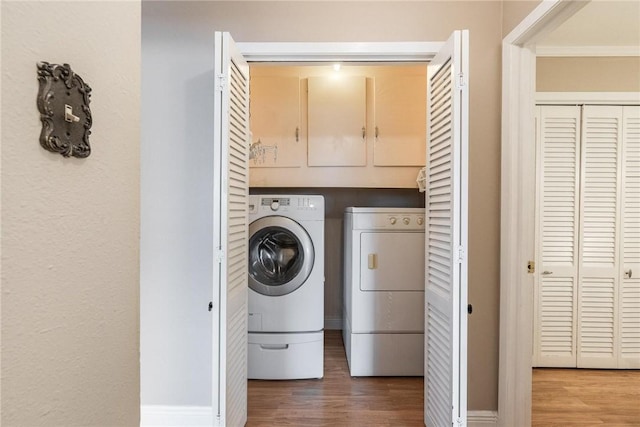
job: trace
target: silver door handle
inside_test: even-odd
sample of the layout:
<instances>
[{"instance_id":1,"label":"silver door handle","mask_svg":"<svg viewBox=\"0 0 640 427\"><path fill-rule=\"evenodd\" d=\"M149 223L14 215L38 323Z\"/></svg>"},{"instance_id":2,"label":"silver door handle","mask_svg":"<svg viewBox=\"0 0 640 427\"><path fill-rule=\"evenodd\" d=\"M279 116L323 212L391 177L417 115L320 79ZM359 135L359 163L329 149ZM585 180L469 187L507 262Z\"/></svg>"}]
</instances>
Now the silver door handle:
<instances>
[{"instance_id":1,"label":"silver door handle","mask_svg":"<svg viewBox=\"0 0 640 427\"><path fill-rule=\"evenodd\" d=\"M544 271L543 270L542 275L550 275L554 273L551 271Z\"/></svg>"},{"instance_id":2,"label":"silver door handle","mask_svg":"<svg viewBox=\"0 0 640 427\"><path fill-rule=\"evenodd\" d=\"M624 274L626 278L631 278L632 276L632 270L630 269L626 271L625 270Z\"/></svg>"}]
</instances>

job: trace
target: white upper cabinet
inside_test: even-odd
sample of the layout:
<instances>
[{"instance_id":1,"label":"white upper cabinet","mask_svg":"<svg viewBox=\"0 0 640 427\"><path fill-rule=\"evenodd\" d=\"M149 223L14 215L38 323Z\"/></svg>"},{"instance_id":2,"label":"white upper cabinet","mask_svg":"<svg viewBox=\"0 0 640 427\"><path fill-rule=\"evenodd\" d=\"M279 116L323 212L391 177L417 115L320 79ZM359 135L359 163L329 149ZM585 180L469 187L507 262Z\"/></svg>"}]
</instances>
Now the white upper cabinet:
<instances>
[{"instance_id":1,"label":"white upper cabinet","mask_svg":"<svg viewBox=\"0 0 640 427\"><path fill-rule=\"evenodd\" d=\"M339 75L323 77L309 77L308 82L308 166L365 166L367 162L366 107L366 78L361 76L348 76Z\"/></svg>"},{"instance_id":2,"label":"white upper cabinet","mask_svg":"<svg viewBox=\"0 0 640 427\"><path fill-rule=\"evenodd\" d=\"M376 188L417 188L416 178L420 167L425 164L426 90L426 64L343 65L337 72L332 64L292 65L253 64L251 68L251 131L250 186L255 187L353 187ZM378 126L378 138L374 137Z\"/></svg>"},{"instance_id":3,"label":"white upper cabinet","mask_svg":"<svg viewBox=\"0 0 640 427\"><path fill-rule=\"evenodd\" d=\"M411 67L398 67L396 72L379 73L375 80L375 99L374 166L425 166L426 156L426 66L413 66Z\"/></svg>"},{"instance_id":4,"label":"white upper cabinet","mask_svg":"<svg viewBox=\"0 0 640 427\"><path fill-rule=\"evenodd\" d=\"M300 79L296 76L282 76L266 75L264 76L252 76L250 87L250 123L252 134L252 143L250 155L250 167L300 167L305 153L300 149L306 145L306 135L302 133L300 121Z\"/></svg>"}]
</instances>

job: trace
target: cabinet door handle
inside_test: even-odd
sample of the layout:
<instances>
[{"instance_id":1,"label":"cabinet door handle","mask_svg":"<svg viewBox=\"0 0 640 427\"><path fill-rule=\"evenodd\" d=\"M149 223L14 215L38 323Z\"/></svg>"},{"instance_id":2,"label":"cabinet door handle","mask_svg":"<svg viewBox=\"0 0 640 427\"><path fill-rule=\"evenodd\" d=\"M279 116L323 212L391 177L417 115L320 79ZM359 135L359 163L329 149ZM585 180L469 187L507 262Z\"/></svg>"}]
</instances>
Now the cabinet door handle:
<instances>
[{"instance_id":1,"label":"cabinet door handle","mask_svg":"<svg viewBox=\"0 0 640 427\"><path fill-rule=\"evenodd\" d=\"M363 141L366 137L366 129L363 125L362 130L362 135Z\"/></svg>"},{"instance_id":2,"label":"cabinet door handle","mask_svg":"<svg viewBox=\"0 0 640 427\"><path fill-rule=\"evenodd\" d=\"M375 138L378 139L379 135L379 129L377 125L375 128Z\"/></svg>"},{"instance_id":3,"label":"cabinet door handle","mask_svg":"<svg viewBox=\"0 0 640 427\"><path fill-rule=\"evenodd\" d=\"M296 142L299 142L299 127L296 127L295 132L295 138Z\"/></svg>"},{"instance_id":4,"label":"cabinet door handle","mask_svg":"<svg viewBox=\"0 0 640 427\"><path fill-rule=\"evenodd\" d=\"M631 278L632 276L632 269L630 269L626 271L625 270L624 274L626 278Z\"/></svg>"}]
</instances>

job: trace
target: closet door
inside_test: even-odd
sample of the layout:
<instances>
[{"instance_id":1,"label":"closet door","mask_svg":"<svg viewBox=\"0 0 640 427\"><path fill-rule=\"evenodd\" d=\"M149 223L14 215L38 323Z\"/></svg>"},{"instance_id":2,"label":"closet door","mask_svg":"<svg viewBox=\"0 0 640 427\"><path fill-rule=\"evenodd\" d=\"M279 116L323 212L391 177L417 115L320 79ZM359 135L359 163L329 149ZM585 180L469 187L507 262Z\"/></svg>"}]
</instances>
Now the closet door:
<instances>
[{"instance_id":1,"label":"closet door","mask_svg":"<svg viewBox=\"0 0 640 427\"><path fill-rule=\"evenodd\" d=\"M619 325L618 321L619 279L620 216L622 133L622 106L583 106L582 128L581 203L579 277L578 308L577 366L587 368L616 368L619 350Z\"/></svg>"},{"instance_id":2,"label":"closet door","mask_svg":"<svg viewBox=\"0 0 640 427\"><path fill-rule=\"evenodd\" d=\"M640 369L640 106L624 106L623 110L622 177L622 250L619 275L621 282L619 296L619 332L620 336L619 359L618 367L626 369Z\"/></svg>"},{"instance_id":3,"label":"closet door","mask_svg":"<svg viewBox=\"0 0 640 427\"><path fill-rule=\"evenodd\" d=\"M248 248L248 148L250 143L249 132L249 68L228 33L215 32L214 70L215 74L214 109L214 159L215 164L214 185L214 251L215 255L212 311L213 331L212 343L213 375L212 401L216 418L215 426L243 426L247 419L247 312L248 280L247 270Z\"/></svg>"},{"instance_id":4,"label":"closet door","mask_svg":"<svg viewBox=\"0 0 640 427\"><path fill-rule=\"evenodd\" d=\"M455 31L428 66L427 79L427 125L426 202L425 254L426 258L425 291L425 423L427 427L467 426L467 277L468 183L468 31Z\"/></svg>"},{"instance_id":5,"label":"closet door","mask_svg":"<svg viewBox=\"0 0 640 427\"><path fill-rule=\"evenodd\" d=\"M534 348L533 367L576 367L576 347L578 268L579 193L580 167L580 106L540 106L537 124L537 194L536 223L537 269L534 304Z\"/></svg>"}]
</instances>

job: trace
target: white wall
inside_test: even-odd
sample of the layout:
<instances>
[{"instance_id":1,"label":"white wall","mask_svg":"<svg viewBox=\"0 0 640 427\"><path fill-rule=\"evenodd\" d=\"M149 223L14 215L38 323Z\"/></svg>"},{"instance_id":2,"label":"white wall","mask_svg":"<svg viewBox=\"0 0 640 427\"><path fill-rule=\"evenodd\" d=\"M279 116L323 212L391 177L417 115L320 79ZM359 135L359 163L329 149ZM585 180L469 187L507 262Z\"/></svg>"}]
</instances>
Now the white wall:
<instances>
[{"instance_id":1,"label":"white wall","mask_svg":"<svg viewBox=\"0 0 640 427\"><path fill-rule=\"evenodd\" d=\"M192 28L186 23L168 24L143 12L142 30L142 126L141 159L141 399L142 405L211 406L211 364L212 322L207 303L212 300L213 272L213 126L213 28ZM153 6L146 2L143 11Z\"/></svg>"},{"instance_id":2,"label":"white wall","mask_svg":"<svg viewBox=\"0 0 640 427\"><path fill-rule=\"evenodd\" d=\"M1 172L2 222L2 348L1 425L6 426L46 425L51 426L133 426L139 423L139 215L140 1L121 2L2 2L2 148ZM93 124L90 140L93 151L88 159L66 159L39 146L40 123L36 100L38 89L36 62L68 63L93 89L91 100Z\"/></svg>"},{"instance_id":3,"label":"white wall","mask_svg":"<svg viewBox=\"0 0 640 427\"><path fill-rule=\"evenodd\" d=\"M502 11L502 1L331 1L160 1L143 3L143 46L142 279L142 404L209 404L209 395L203 382L208 380L207 359L210 350L208 317L200 312L209 300L211 252L208 233L198 233L196 226L204 227L210 218L207 181L211 171L207 149L210 132L211 97L212 35L214 30L229 31L238 42L417 41L445 41L454 29L470 28L470 190L469 257L470 281L469 300L475 308L469 320L469 409L497 410L498 358L500 155L500 122ZM185 202L192 210L179 211L179 186L191 185ZM165 327L164 335L146 338L147 324ZM157 149L153 154L163 166L150 165L146 160L152 143ZM172 374L162 371L172 361L190 361L190 364L174 364ZM149 357L167 358L166 362L151 362L148 371L145 365ZM189 259L179 258L181 246L190 248ZM177 197L172 203L163 202L162 191ZM198 196L202 207L201 216L193 212ZM162 261L176 267L164 268Z\"/></svg>"}]
</instances>

